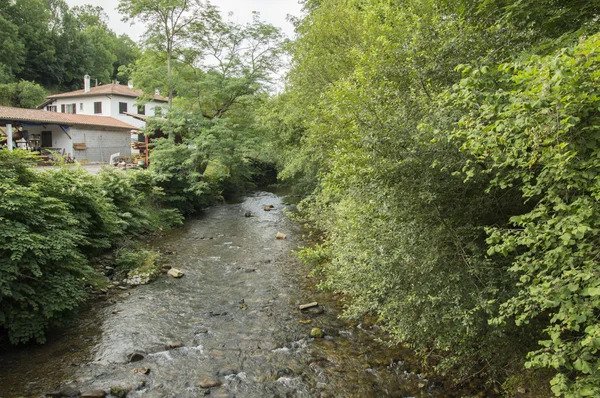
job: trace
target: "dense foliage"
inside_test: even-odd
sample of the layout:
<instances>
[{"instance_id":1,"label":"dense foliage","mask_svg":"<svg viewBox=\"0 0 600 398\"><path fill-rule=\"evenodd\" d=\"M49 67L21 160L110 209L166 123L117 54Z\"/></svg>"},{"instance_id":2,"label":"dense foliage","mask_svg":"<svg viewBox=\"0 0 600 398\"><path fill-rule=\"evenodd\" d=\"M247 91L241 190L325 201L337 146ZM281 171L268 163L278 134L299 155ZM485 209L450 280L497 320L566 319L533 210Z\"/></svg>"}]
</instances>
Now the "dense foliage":
<instances>
[{"instance_id":1,"label":"dense foliage","mask_svg":"<svg viewBox=\"0 0 600 398\"><path fill-rule=\"evenodd\" d=\"M141 234L169 228L180 223L183 217L219 200L250 189L267 174L270 160L261 153L266 139L256 123L256 110L265 100L273 73L277 70L283 37L279 29L263 22L255 14L252 23L241 25L223 20L216 7L200 1L153 1L121 0L120 9L128 18L151 22L144 38L142 54L127 36L118 37L108 29L103 8L88 6L69 9L63 1L13 0L0 5L1 56L7 47L11 55L0 58L0 105L34 107L43 101L46 89L66 91L78 87L84 74L105 83L119 76L122 80L132 78L135 85L152 95L156 87L169 93L169 108L163 116L148 119L146 134L152 137L149 170L133 172L105 170L95 177L78 168L63 167L40 173L29 168L33 160L21 151L0 153L0 329L6 329L12 343L44 340L44 330L55 324L86 298L88 292L100 279L89 261L104 251L118 249L117 272L129 271L133 264L141 260L153 276L157 271L155 253L123 247L123 243Z\"/></svg>"},{"instance_id":2,"label":"dense foliage","mask_svg":"<svg viewBox=\"0 0 600 398\"><path fill-rule=\"evenodd\" d=\"M377 314L396 340L411 343L438 369L450 371L458 384L479 376L493 384L513 388L523 382L522 367L554 369L553 392L568 396L595 396L599 394L598 355L598 261L596 200L598 111L598 23L600 3L596 1L408 1L404 2L323 0L306 2L306 16L297 22L298 39L289 47L294 61L285 93L269 102L261 114L265 129L273 133L275 158L282 169L280 176L309 193L302 206L305 216L325 233L325 243L300 254L325 276L323 286L347 295L346 317L359 317L368 312Z\"/></svg>"},{"instance_id":3,"label":"dense foliage","mask_svg":"<svg viewBox=\"0 0 600 398\"><path fill-rule=\"evenodd\" d=\"M11 342L45 341L44 331L59 322L85 299L90 288L101 280L89 263L97 254L141 233L167 229L182 222L178 211L155 205L162 194L148 171L129 173L107 170L95 177L84 170L68 167L45 171L35 171L30 166L33 159L27 152L2 150L0 154L0 275L0 328L7 329Z\"/></svg>"},{"instance_id":4,"label":"dense foliage","mask_svg":"<svg viewBox=\"0 0 600 398\"><path fill-rule=\"evenodd\" d=\"M463 148L473 154L478 164L465 164L466 175L485 174L491 176L490 187L517 188L525 199L533 204L531 210L511 217L508 225L488 229L488 254L514 255L510 272L518 276L518 292L503 303L495 323L514 318L518 325L541 319L545 338L539 342L541 347L529 354L527 366L553 367L559 371L552 381L553 390L557 395L578 396L598 396L600 392L600 325L597 318L600 311L599 224L600 215L598 183L600 168L600 123L598 87L600 82L600 33L575 45L544 57L533 56L525 60L477 70L466 67L460 68L466 76L450 97L451 104L464 111L454 135L463 142Z\"/></svg>"},{"instance_id":5,"label":"dense foliage","mask_svg":"<svg viewBox=\"0 0 600 398\"><path fill-rule=\"evenodd\" d=\"M108 83L116 79L120 67L130 65L138 56L139 50L135 43L125 35L117 36L108 26L108 18L101 7L88 5L69 8L64 0L9 0L0 3L0 104L30 108L36 107L44 101L46 94L42 89L54 92L68 91L81 88L83 84L83 76L87 74L98 83ZM119 76L126 81L129 77L125 72Z\"/></svg>"}]
</instances>

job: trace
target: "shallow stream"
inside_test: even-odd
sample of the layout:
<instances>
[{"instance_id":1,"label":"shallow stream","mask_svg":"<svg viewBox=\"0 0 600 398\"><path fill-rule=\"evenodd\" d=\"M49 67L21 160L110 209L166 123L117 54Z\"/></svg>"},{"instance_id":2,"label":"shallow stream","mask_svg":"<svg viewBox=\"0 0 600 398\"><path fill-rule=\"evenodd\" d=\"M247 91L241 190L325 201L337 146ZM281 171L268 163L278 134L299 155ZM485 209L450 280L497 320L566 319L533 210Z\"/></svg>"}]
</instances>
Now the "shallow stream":
<instances>
[{"instance_id":1,"label":"shallow stream","mask_svg":"<svg viewBox=\"0 0 600 398\"><path fill-rule=\"evenodd\" d=\"M154 248L164 253L169 264L183 271L186 275L179 279L163 275L151 284L120 292L113 299L84 312L75 327L52 336L46 345L25 348L2 356L0 360L0 397L38 397L53 391L88 391L99 389L109 392L128 391L127 397L196 397L210 394L211 397L444 397L454 395L442 389L440 384L419 376L409 351L385 346L376 340L385 336L376 326L349 323L339 319L339 303L332 295L318 291L306 268L290 252L303 243L302 228L285 217L283 209L294 207L284 203L284 198L271 193L260 192L249 197L240 203L219 205L208 209L203 216L188 221L184 226L150 243ZM317 301L319 306L300 312L298 305ZM322 328L324 338L310 337L312 328ZM284 233L287 239L274 239L277 233ZM264 211L264 205L274 205L274 210Z\"/></svg>"}]
</instances>

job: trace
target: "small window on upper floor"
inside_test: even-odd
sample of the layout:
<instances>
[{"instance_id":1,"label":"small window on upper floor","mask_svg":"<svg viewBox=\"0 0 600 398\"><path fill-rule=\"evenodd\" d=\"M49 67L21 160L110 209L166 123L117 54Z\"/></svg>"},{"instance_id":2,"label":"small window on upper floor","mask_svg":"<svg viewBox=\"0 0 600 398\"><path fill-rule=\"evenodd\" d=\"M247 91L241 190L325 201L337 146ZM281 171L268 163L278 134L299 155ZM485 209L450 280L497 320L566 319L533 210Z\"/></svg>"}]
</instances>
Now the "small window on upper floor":
<instances>
[{"instance_id":1,"label":"small window on upper floor","mask_svg":"<svg viewBox=\"0 0 600 398\"><path fill-rule=\"evenodd\" d=\"M94 114L102 114L102 102L94 102Z\"/></svg>"},{"instance_id":2,"label":"small window on upper floor","mask_svg":"<svg viewBox=\"0 0 600 398\"><path fill-rule=\"evenodd\" d=\"M119 113L122 114L128 112L128 107L127 103L119 102Z\"/></svg>"},{"instance_id":3,"label":"small window on upper floor","mask_svg":"<svg viewBox=\"0 0 600 398\"><path fill-rule=\"evenodd\" d=\"M71 104L61 105L61 111L64 113L72 114L76 114L77 112L77 108L76 103Z\"/></svg>"},{"instance_id":4,"label":"small window on upper floor","mask_svg":"<svg viewBox=\"0 0 600 398\"><path fill-rule=\"evenodd\" d=\"M140 115L145 115L145 105L138 105L137 109L137 113Z\"/></svg>"},{"instance_id":5,"label":"small window on upper floor","mask_svg":"<svg viewBox=\"0 0 600 398\"><path fill-rule=\"evenodd\" d=\"M47 111L52 112L57 112L57 106L55 105L50 105L52 106L47 106L46 109Z\"/></svg>"}]
</instances>

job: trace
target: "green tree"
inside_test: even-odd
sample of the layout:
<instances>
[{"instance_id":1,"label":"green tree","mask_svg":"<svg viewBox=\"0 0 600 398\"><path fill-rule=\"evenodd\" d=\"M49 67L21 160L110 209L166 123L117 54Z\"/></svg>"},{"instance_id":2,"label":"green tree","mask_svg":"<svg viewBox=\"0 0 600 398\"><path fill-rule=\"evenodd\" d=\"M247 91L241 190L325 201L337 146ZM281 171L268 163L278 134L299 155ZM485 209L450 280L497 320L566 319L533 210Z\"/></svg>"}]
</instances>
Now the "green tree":
<instances>
[{"instance_id":1,"label":"green tree","mask_svg":"<svg viewBox=\"0 0 600 398\"><path fill-rule=\"evenodd\" d=\"M124 20L138 20L146 24L146 40L147 44L166 54L167 68L167 80L169 104L171 108L174 92L172 62L175 54L179 47L189 36L188 30L192 23L200 24L202 20L208 14L216 12L212 6L200 0L120 0L118 9L124 16Z\"/></svg>"},{"instance_id":2,"label":"green tree","mask_svg":"<svg viewBox=\"0 0 600 398\"><path fill-rule=\"evenodd\" d=\"M0 105L34 109L45 101L47 94L46 90L38 84L26 81L21 81L17 83L0 84Z\"/></svg>"}]
</instances>

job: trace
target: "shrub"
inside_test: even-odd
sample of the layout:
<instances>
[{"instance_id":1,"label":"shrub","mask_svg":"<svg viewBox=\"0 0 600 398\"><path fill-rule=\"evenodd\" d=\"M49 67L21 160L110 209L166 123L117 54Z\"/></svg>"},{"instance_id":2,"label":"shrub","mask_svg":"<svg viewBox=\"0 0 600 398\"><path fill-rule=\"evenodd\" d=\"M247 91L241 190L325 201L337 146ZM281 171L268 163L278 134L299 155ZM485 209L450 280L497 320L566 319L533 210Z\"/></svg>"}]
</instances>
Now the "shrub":
<instances>
[{"instance_id":1,"label":"shrub","mask_svg":"<svg viewBox=\"0 0 600 398\"><path fill-rule=\"evenodd\" d=\"M168 229L183 222L181 214L177 209L159 207L165 200L162 190L153 186L155 177L147 171L128 173L112 170L104 170L96 177L79 168L65 166L41 172L29 168L34 159L29 152L0 150L0 261L0 327L6 330L12 343L26 342L32 339L42 343L45 339L44 332L48 327L59 324L75 308L86 299L88 288L97 284L101 277L89 264L88 259L103 251L110 249L125 238L129 239L143 233ZM156 252L139 251L128 254L122 251L118 257L119 266L125 269L140 267L143 273L156 276Z\"/></svg>"},{"instance_id":2,"label":"shrub","mask_svg":"<svg viewBox=\"0 0 600 398\"><path fill-rule=\"evenodd\" d=\"M184 214L190 214L214 202L219 195L214 181L203 175L206 165L206 160L202 153L187 145L174 143L165 139L157 139L155 145L155 149L151 152L149 169L153 176L154 184L162 189L165 194L157 198L162 207L175 207Z\"/></svg>"},{"instance_id":3,"label":"shrub","mask_svg":"<svg viewBox=\"0 0 600 398\"><path fill-rule=\"evenodd\" d=\"M22 151L0 150L0 249L0 327L7 329L11 343L15 344L33 339L39 342L45 342L44 329L60 322L64 315L86 299L86 278L94 273L81 250L80 242L89 242L81 225L84 220L73 213L71 204L49 194L56 190L44 174L36 173L27 167L31 160L30 155Z\"/></svg>"},{"instance_id":4,"label":"shrub","mask_svg":"<svg viewBox=\"0 0 600 398\"><path fill-rule=\"evenodd\" d=\"M519 192L531 205L530 211L513 213L508 225L488 229L489 254L512 261L509 272L517 278L518 293L503 302L499 316L493 321L497 325L513 320L523 327L534 322L541 323L545 337L539 340L539 349L529 353L526 366L556 369L557 373L551 383L555 394L571 397L600 396L600 273L598 260L600 256L600 122L598 89L600 82L600 34L579 41L578 45L544 57L532 56L521 61L481 68L461 66L464 78L450 97L451 103L465 112L454 135L463 143L463 149L473 155L476 161L467 163L464 170L469 179L482 174L491 176L489 188Z\"/></svg>"}]
</instances>

